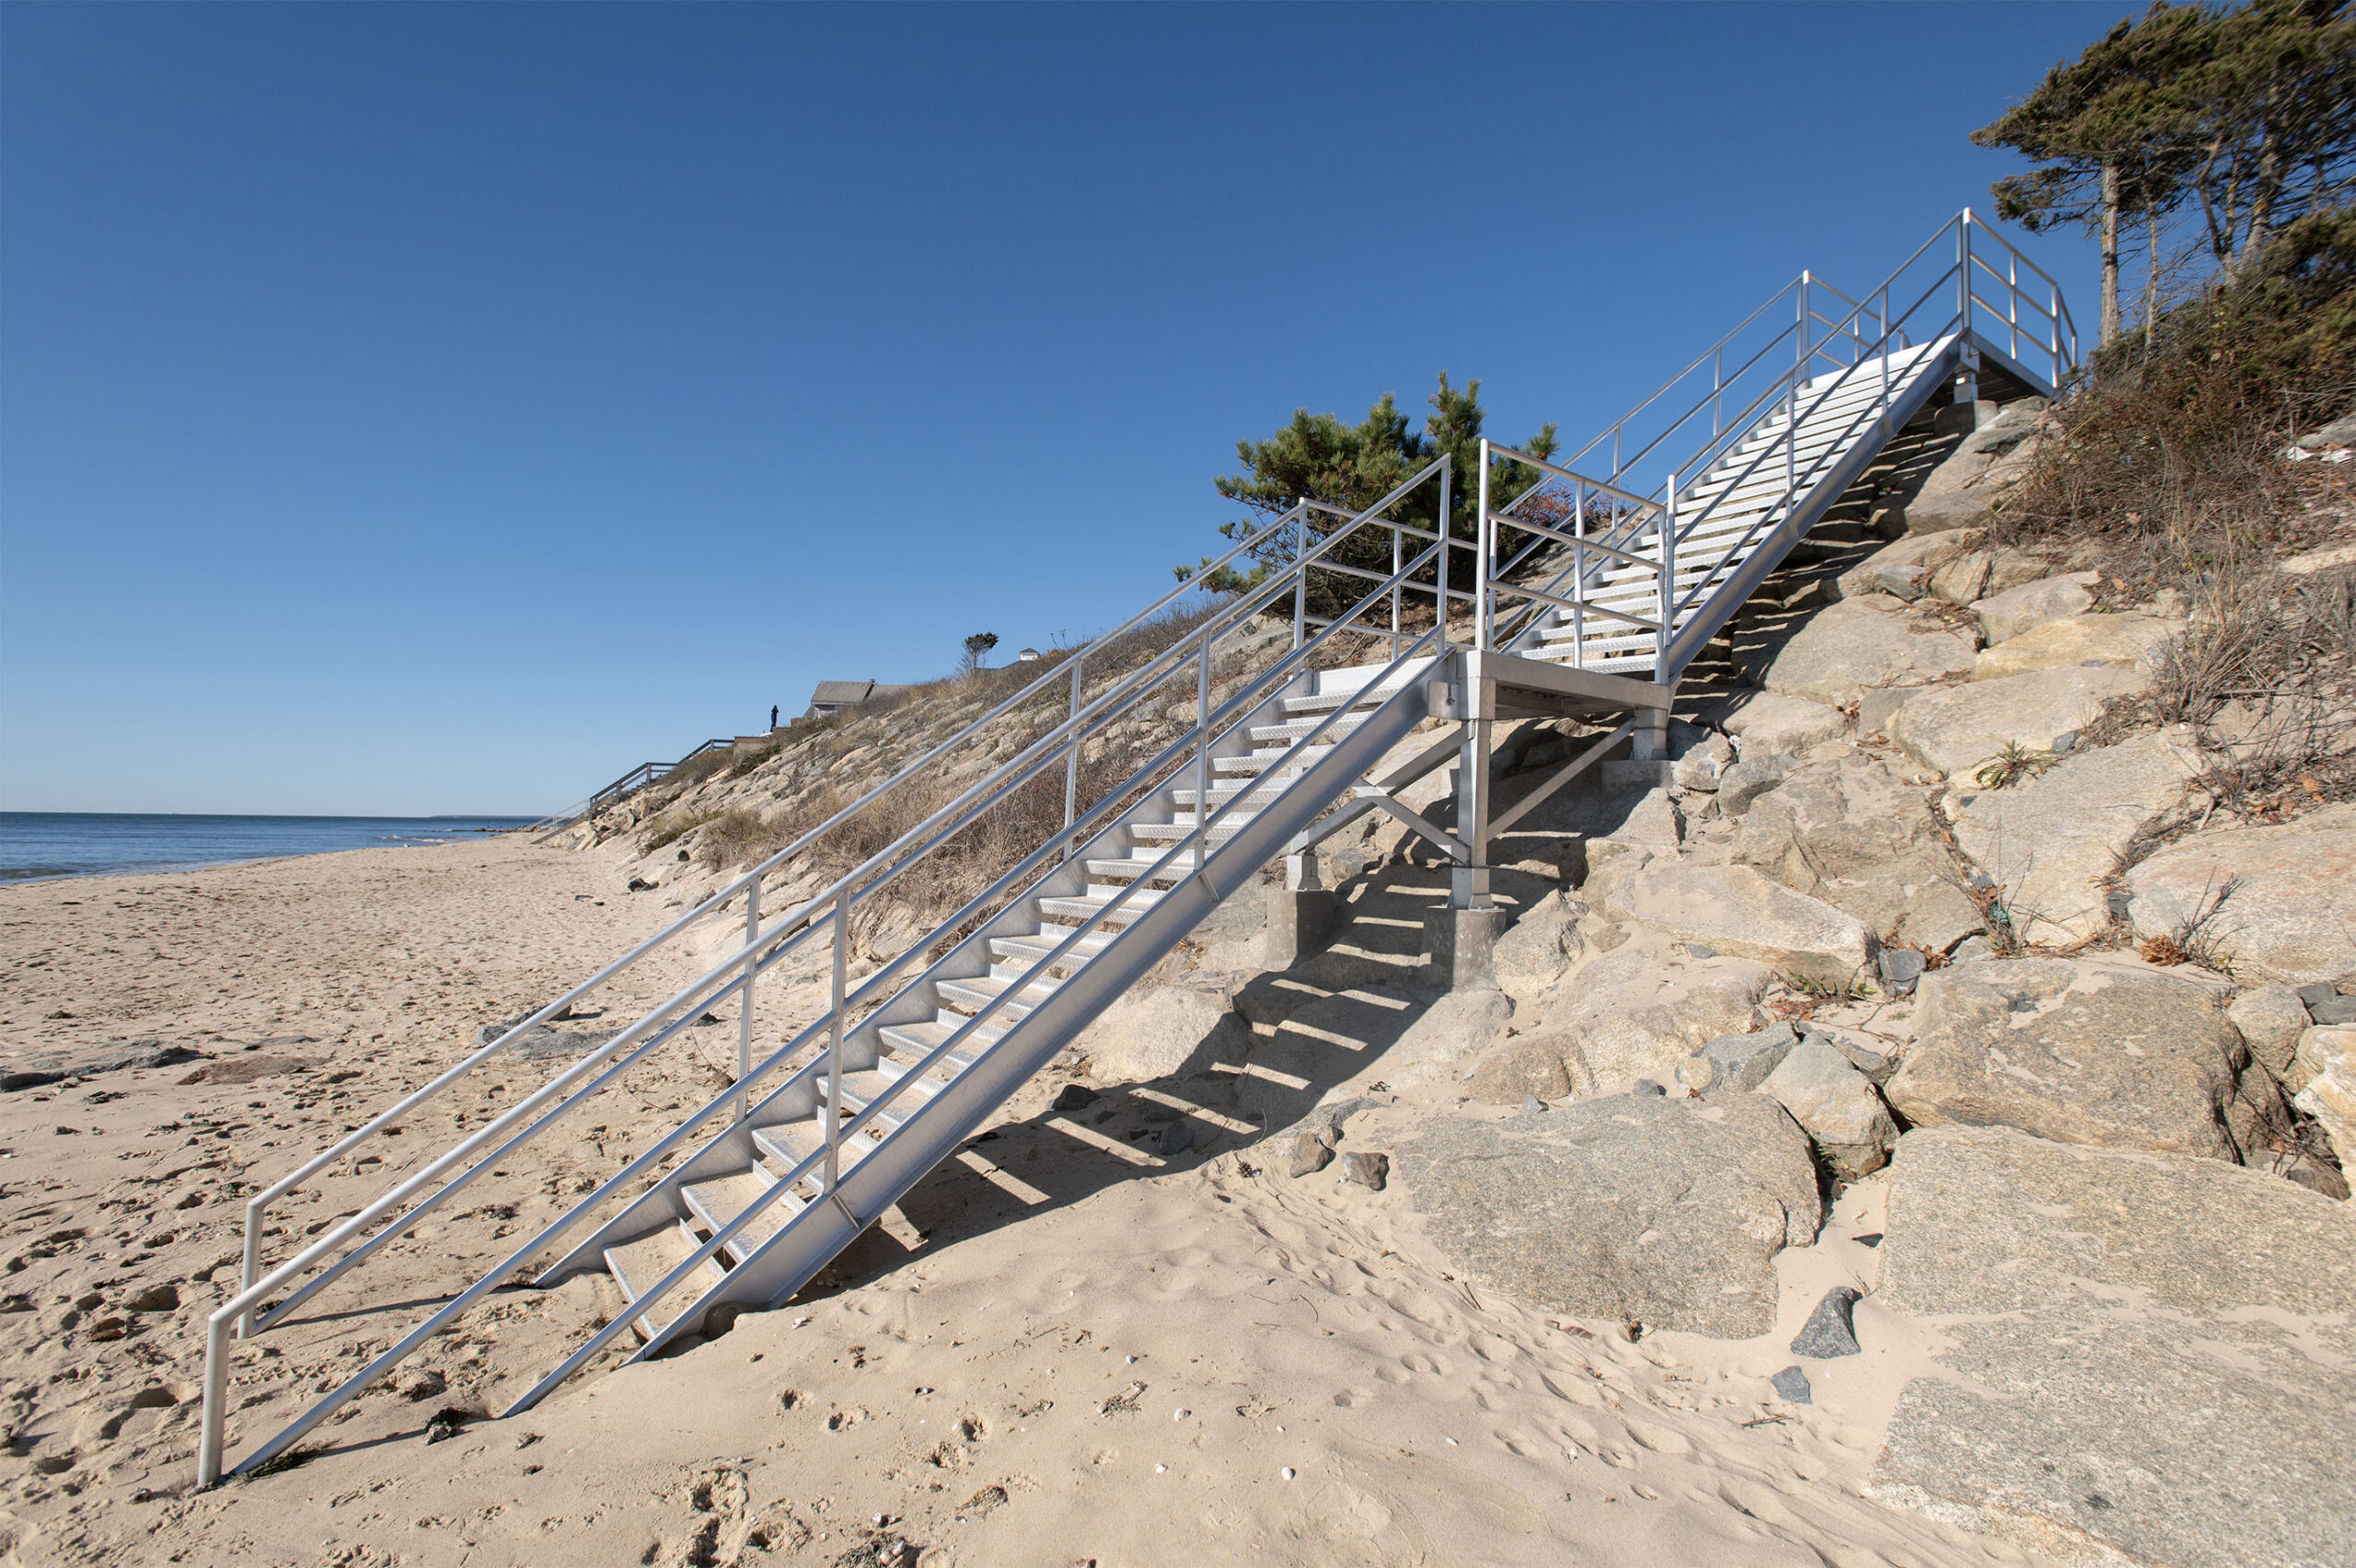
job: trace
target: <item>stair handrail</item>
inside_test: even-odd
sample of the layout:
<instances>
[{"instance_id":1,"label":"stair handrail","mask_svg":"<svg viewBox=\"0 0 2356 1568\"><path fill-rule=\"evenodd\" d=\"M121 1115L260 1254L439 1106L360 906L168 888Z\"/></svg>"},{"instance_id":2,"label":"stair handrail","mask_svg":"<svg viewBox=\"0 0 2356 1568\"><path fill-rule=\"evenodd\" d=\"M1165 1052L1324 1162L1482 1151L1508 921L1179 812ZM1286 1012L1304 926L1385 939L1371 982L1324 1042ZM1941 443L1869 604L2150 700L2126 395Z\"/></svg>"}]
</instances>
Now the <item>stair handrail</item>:
<instances>
[{"instance_id":1,"label":"stair handrail","mask_svg":"<svg viewBox=\"0 0 2356 1568\"><path fill-rule=\"evenodd\" d=\"M232 1327L243 1328L260 1301L397 1205L406 1196L430 1182L552 1098L562 1096L561 1103L541 1115L530 1127L451 1181L318 1279L305 1286L297 1296L265 1316L263 1327L283 1317L286 1310L386 1240L411 1227L428 1208L445 1200L471 1179L549 1126L565 1113L609 1083L686 1026L706 1007L752 985L757 974L819 928L814 919L788 936L790 919L768 931L749 936L744 947L722 958L706 974L653 1009L630 1027L590 1053L514 1106L349 1218L260 1281L249 1281L237 1296L215 1309L208 1320L205 1409L200 1445L200 1475L207 1486L219 1478L227 1339ZM1287 680L1355 616L1442 553L1442 545L1437 543L1363 600L1357 609L1301 645L1234 694L1215 711L1206 703L1197 709L1197 723L1188 737L1205 736L1223 720L1233 718L1246 700L1260 701L1257 694ZM261 1463L294 1441L343 1399L406 1354L449 1318L510 1273L543 1243L537 1240L491 1275L487 1275L371 1366L369 1370L321 1406L315 1406L296 1426L280 1434L266 1449L248 1457L244 1469ZM1038 774L1049 753L1009 760L992 778L1004 778L1003 787L953 827L930 840L918 855L870 884L854 886L858 872L840 880L830 892L835 899L834 918L838 938L851 904L880 890L909 864L936 848L981 812ZM1288 572L1260 586L1272 590L1264 598L1255 592L1240 597L1265 605L1290 585L1290 576L1324 568L1318 558L1369 523L1383 526L1405 526L1379 515L1435 473L1446 476L1450 462L1445 455L1325 537L1316 554L1304 552ZM1184 737L1128 781L1107 793L1076 825L1070 821L980 899L997 896L1017 873L1034 868L1048 855L1124 799L1138 780L1165 767L1170 757L1184 749ZM902 951L898 958L867 978L859 995L872 994L916 953L927 951L941 939L941 930L953 930L981 901L977 900L943 927ZM1189 634L1185 640L1198 640L1206 672L1216 623L1232 620L1224 612ZM744 1085L753 1074L741 1074L711 1104L743 1103ZM764 1074L810 1038L808 1030L761 1066ZM687 1125L698 1125L709 1118L711 1106L693 1116L658 1147L671 1147ZM1197 805L1198 836L1225 808L1207 812ZM838 1025L842 1015L838 948L837 1001L828 1017ZM1085 717L1108 721L1111 709L1102 703L1092 703ZM1338 709L1311 729L1311 736L1321 735L1339 715ZM599 1195L593 1193L559 1223L568 1224ZM606 1069L585 1086L577 1082L603 1062ZM1444 616L1426 638L1446 639ZM628 1056L610 1061L624 1046L638 1045ZM1284 753L1287 759L1297 753L1306 738ZM1081 714L1065 721L1065 728L1080 722ZM658 1020L673 1018L668 1026L656 1031ZM653 1151L632 1165L640 1168ZM599 1193L610 1191L610 1182ZM1134 681L1126 689L1137 690Z\"/></svg>"},{"instance_id":2,"label":"stair handrail","mask_svg":"<svg viewBox=\"0 0 2356 1568\"><path fill-rule=\"evenodd\" d=\"M1888 365L1895 353L1910 350L1916 311L1950 284L1956 285L1957 309L1929 337L1943 336L1949 327L1970 328L1970 307L1984 309L2019 340L2018 302L2026 302L2050 323L2050 330L2042 347L2054 369L2050 385L2060 386L2079 363L2076 333L2066 302L2053 278L1969 207L1942 225L1861 300L1854 300L1808 271L1778 292L1653 395L1609 426L1571 458L1593 450L1722 350L1779 300L1810 285L1839 296L1853 306L1843 317L1815 317L1829 328L1825 338L1798 354L1732 421L1725 421L1693 454L1671 469L1663 489L1646 497L1657 504L1669 490L1702 476L1732 444L1747 437L1772 399L1783 396L1792 415L1784 428L1790 431L1807 416L1796 406L1798 390L1807 388L1811 413L1863 364L1878 362L1885 383L1874 417L1889 407ZM1889 306L1890 288L1941 240L1953 236L1958 255L1908 308L1893 317ZM1740 474L1699 511L1680 516L1679 539L1691 535L1740 484L1756 474L1763 461L1787 455L1788 442L1770 441L1746 464ZM1819 388L1810 372L1824 342L1844 337L1858 346L1855 354ZM1721 385L1700 398L1628 461L1632 464L1654 450L1725 391ZM2013 310L2001 310L1969 286L1974 264L1996 282L2015 291L2008 299ZM1506 640L1513 644L1532 636L1544 613L1534 602L1517 616ZM1970 243L1975 231L2000 247L2014 271L2001 275ZM1624 545L1645 525L1641 514L1621 519L1603 542ZM1796 324L1781 330L1736 371L1736 381L1795 332ZM2018 285L2017 268L2024 267L2049 286L2050 306ZM1677 604L1680 615L1715 579L1715 566ZM1838 444L1810 462L1808 475L1813 479ZM1565 571L1546 582L1546 591L1559 594ZM1540 546L1523 548L1516 562L1527 560ZM1867 341L1867 322L1877 323L1880 329ZM1521 519L1507 519L1514 528L1527 526ZM1742 542L1755 536L1761 525L1756 523Z\"/></svg>"},{"instance_id":3,"label":"stair handrail","mask_svg":"<svg viewBox=\"0 0 2356 1568\"><path fill-rule=\"evenodd\" d=\"M554 1019L659 948L664 947L690 925L728 904L795 855L1053 683L1068 678L1066 669L1149 619L1194 588L1184 582L1112 630L1099 636L823 822L710 894L653 934L560 996L526 1015L433 1078L247 1200L240 1295L249 1292L257 1278L262 1220L271 1204L452 1086L529 1031ZM1263 541L1257 533L1244 537L1204 570L1207 575ZM1392 504L1425 476L1420 475L1375 508ZM1298 506L1271 526L1279 526L1302 513ZM1293 571L1315 562L1306 558Z\"/></svg>"}]
</instances>

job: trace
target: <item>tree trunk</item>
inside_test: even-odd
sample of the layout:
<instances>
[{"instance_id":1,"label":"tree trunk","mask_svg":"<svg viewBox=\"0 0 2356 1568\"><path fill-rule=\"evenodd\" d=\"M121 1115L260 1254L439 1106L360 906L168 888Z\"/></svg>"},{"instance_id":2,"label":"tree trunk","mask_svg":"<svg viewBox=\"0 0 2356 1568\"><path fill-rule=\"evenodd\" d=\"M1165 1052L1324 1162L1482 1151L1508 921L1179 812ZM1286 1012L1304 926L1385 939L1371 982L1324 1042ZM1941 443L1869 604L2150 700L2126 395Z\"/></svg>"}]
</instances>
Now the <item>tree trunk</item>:
<instances>
[{"instance_id":1,"label":"tree trunk","mask_svg":"<svg viewBox=\"0 0 2356 1568\"><path fill-rule=\"evenodd\" d=\"M2101 166L2101 287L2099 347L2107 349L2119 339L2121 319L2119 289L2119 241L2120 182L2119 167L2115 159L2106 159Z\"/></svg>"},{"instance_id":2,"label":"tree trunk","mask_svg":"<svg viewBox=\"0 0 2356 1568\"><path fill-rule=\"evenodd\" d=\"M2147 355L2152 350L2154 340L2160 271L2160 229L2158 210L2156 205L2147 208L2145 214L2147 232L2147 282L2143 329L2144 346Z\"/></svg>"}]
</instances>

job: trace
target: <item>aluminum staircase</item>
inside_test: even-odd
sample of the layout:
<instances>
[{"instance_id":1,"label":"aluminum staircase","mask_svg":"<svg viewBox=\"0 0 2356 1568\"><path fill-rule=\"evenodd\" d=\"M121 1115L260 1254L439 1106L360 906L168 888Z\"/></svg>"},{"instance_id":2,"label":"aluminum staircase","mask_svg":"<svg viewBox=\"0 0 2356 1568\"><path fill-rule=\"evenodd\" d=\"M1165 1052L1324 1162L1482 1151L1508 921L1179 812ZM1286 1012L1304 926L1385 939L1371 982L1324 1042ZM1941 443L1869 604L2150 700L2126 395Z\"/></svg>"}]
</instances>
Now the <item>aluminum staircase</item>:
<instances>
[{"instance_id":1,"label":"aluminum staircase","mask_svg":"<svg viewBox=\"0 0 2356 1568\"><path fill-rule=\"evenodd\" d=\"M230 1368L239 1343L286 1321L339 1283L350 1335L389 1344L242 1457L240 1472L266 1464L498 1288L606 1273L626 1304L513 1403L525 1410L602 1355L650 1356L724 1309L786 1302L1243 882L1283 856L1298 876L1318 841L1367 811L1389 812L1449 856L1453 910L1486 907L1489 841L1625 738L1657 748L1683 668L1908 421L1941 396L1966 396L1984 355L2017 380L2050 392L2076 362L2058 288L1967 212L1860 303L1805 274L1565 464L1484 442L1469 507L1447 456L1359 511L1306 500L1210 566L1253 557L1263 580L1172 622L1182 588L1037 678L635 948L248 1200L241 1287L208 1317L200 1482L224 1475ZM736 1012L738 1061L732 1082L395 1338L377 1319L395 1310L364 1285L367 1260L463 1191L496 1190L537 1140L663 1054L715 1008ZM702 926L742 918L742 940L693 981L270 1267L260 1254L271 1207L424 1107L523 1036ZM854 950L854 919L890 903L908 872L972 847L980 828L1061 785L1062 820L923 935L871 970ZM795 881L831 836L889 795L946 777L976 781L786 914L765 914L763 890ZM1589 723L1591 742L1498 815L1488 802L1493 725L1541 714ZM778 1030L756 1011L761 986L824 963L827 999ZM1453 821L1438 823L1401 803L1403 786L1451 761L1459 768ZM1148 757L1117 750L1141 731L1167 737ZM1290 604L1290 647L1258 634ZM1657 461L1668 470L1654 489L1633 477ZM1535 483L1499 484L1518 466L1537 470Z\"/></svg>"}]
</instances>

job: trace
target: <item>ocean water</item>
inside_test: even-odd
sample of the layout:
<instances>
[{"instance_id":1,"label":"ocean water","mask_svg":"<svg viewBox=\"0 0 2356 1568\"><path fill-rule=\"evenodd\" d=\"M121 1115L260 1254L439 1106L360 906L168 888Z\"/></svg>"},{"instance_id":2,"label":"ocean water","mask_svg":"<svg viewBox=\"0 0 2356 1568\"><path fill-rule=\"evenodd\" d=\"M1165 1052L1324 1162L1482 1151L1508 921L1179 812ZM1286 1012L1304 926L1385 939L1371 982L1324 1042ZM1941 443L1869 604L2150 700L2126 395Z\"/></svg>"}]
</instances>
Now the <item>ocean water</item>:
<instances>
[{"instance_id":1,"label":"ocean water","mask_svg":"<svg viewBox=\"0 0 2356 1568\"><path fill-rule=\"evenodd\" d=\"M0 882L95 873L179 870L286 856L371 847L407 847L456 841L526 825L535 819L509 817L358 817L0 812Z\"/></svg>"}]
</instances>

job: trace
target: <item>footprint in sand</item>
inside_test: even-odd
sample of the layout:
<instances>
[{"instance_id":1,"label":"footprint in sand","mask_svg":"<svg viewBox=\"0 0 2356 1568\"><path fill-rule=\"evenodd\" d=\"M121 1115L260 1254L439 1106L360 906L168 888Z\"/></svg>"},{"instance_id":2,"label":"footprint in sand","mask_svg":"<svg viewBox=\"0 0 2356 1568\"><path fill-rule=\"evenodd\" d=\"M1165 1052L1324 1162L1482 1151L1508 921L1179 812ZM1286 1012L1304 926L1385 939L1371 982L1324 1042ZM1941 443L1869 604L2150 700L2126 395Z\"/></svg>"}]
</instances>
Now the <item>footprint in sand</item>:
<instances>
[{"instance_id":1,"label":"footprint in sand","mask_svg":"<svg viewBox=\"0 0 2356 1568\"><path fill-rule=\"evenodd\" d=\"M1350 1409L1357 1408L1369 1402L1375 1397L1373 1391L1360 1388L1351 1387L1334 1395L1334 1403L1340 1408Z\"/></svg>"}]
</instances>

